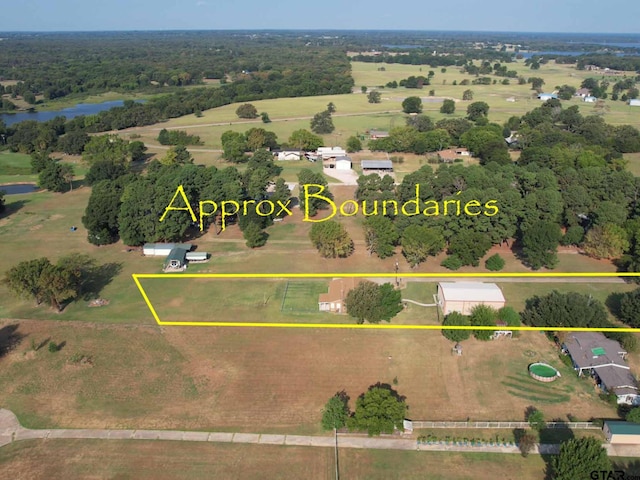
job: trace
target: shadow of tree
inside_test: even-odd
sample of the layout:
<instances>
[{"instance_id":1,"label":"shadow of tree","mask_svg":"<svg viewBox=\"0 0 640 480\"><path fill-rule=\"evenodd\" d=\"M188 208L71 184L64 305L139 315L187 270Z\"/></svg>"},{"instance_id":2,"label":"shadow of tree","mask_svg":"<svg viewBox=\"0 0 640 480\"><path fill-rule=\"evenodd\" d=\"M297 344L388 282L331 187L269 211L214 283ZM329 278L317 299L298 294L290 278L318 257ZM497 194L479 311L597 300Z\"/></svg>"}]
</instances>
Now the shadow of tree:
<instances>
[{"instance_id":1,"label":"shadow of tree","mask_svg":"<svg viewBox=\"0 0 640 480\"><path fill-rule=\"evenodd\" d=\"M11 215L15 213L29 203L29 201L25 200L7 201L9 197L5 197L4 209L0 210L0 219Z\"/></svg>"},{"instance_id":2,"label":"shadow of tree","mask_svg":"<svg viewBox=\"0 0 640 480\"><path fill-rule=\"evenodd\" d=\"M118 275L122 270L122 263L111 262L94 267L91 271L82 287L81 299L86 300L91 300L99 297L99 295L104 288L111 283L114 277Z\"/></svg>"},{"instance_id":3,"label":"shadow of tree","mask_svg":"<svg viewBox=\"0 0 640 480\"><path fill-rule=\"evenodd\" d=\"M5 355L17 347L26 336L18 332L19 324L11 324L0 328L0 357Z\"/></svg>"}]
</instances>

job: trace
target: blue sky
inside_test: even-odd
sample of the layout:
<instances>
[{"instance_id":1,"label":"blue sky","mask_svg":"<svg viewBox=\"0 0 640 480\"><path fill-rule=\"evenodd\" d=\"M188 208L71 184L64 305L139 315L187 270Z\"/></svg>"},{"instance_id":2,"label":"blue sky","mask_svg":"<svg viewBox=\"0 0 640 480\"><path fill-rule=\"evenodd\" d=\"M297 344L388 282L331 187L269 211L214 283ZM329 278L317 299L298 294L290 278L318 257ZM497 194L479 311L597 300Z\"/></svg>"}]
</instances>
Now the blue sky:
<instances>
[{"instance_id":1,"label":"blue sky","mask_svg":"<svg viewBox=\"0 0 640 480\"><path fill-rule=\"evenodd\" d=\"M106 0L4 0L0 14L0 31L55 31L205 29L360 29L445 30L608 33L640 33L640 1L636 0L438 0L407 0L401 1L381 0Z\"/></svg>"}]
</instances>

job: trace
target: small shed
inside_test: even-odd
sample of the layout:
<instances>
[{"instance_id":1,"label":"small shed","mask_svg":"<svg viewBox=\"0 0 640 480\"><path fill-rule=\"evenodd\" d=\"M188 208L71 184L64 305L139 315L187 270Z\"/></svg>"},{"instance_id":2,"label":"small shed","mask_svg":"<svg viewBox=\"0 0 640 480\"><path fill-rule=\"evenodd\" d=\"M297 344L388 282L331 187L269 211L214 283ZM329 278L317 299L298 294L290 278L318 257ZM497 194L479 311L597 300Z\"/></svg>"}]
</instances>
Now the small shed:
<instances>
[{"instance_id":1,"label":"small shed","mask_svg":"<svg viewBox=\"0 0 640 480\"><path fill-rule=\"evenodd\" d=\"M587 96L583 97L583 101L587 103L595 103L597 100L597 98L589 95L590 96Z\"/></svg>"},{"instance_id":2,"label":"small shed","mask_svg":"<svg viewBox=\"0 0 640 480\"><path fill-rule=\"evenodd\" d=\"M351 170L352 166L352 162L350 157L347 156L344 156L336 158L335 162L335 166L336 170L341 170L346 171Z\"/></svg>"},{"instance_id":3,"label":"small shed","mask_svg":"<svg viewBox=\"0 0 640 480\"><path fill-rule=\"evenodd\" d=\"M174 247L170 252L168 256L166 257L164 267L166 269L182 269L186 268L186 261L187 249L180 247Z\"/></svg>"},{"instance_id":4,"label":"small shed","mask_svg":"<svg viewBox=\"0 0 640 480\"><path fill-rule=\"evenodd\" d=\"M630 99L629 102L629 106L640 106L640 99Z\"/></svg>"},{"instance_id":5,"label":"small shed","mask_svg":"<svg viewBox=\"0 0 640 480\"><path fill-rule=\"evenodd\" d=\"M603 429L607 442L611 444L625 444L640 445L640 424L631 422L621 421L605 421L604 424Z\"/></svg>"},{"instance_id":6,"label":"small shed","mask_svg":"<svg viewBox=\"0 0 640 480\"><path fill-rule=\"evenodd\" d=\"M494 308L499 309L505 306L505 298L499 287L494 283L470 282L440 282L438 285L437 296L438 304L445 315L455 311L468 316L476 305L486 305Z\"/></svg>"},{"instance_id":7,"label":"small shed","mask_svg":"<svg viewBox=\"0 0 640 480\"><path fill-rule=\"evenodd\" d=\"M558 99L558 95L554 93L542 93L538 94L537 98L544 101L552 99Z\"/></svg>"}]
</instances>

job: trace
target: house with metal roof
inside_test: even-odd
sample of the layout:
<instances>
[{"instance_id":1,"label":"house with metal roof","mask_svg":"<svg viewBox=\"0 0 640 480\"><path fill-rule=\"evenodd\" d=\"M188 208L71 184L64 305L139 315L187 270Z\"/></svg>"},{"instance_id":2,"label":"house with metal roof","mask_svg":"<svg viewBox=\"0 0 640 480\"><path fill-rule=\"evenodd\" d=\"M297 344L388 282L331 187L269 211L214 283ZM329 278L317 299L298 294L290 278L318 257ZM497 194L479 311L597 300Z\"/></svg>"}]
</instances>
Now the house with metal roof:
<instances>
[{"instance_id":1,"label":"house with metal roof","mask_svg":"<svg viewBox=\"0 0 640 480\"><path fill-rule=\"evenodd\" d=\"M458 312L464 315L469 315L474 307L478 305L486 305L498 309L504 307L506 302L504 295L498 286L494 283L470 282L439 282L437 292L437 301L439 306L442 310L444 315L454 312Z\"/></svg>"},{"instance_id":2,"label":"house with metal roof","mask_svg":"<svg viewBox=\"0 0 640 480\"><path fill-rule=\"evenodd\" d=\"M611 444L640 444L640 424L631 422L621 421L604 421L603 430L607 442Z\"/></svg>"},{"instance_id":3,"label":"house with metal roof","mask_svg":"<svg viewBox=\"0 0 640 480\"><path fill-rule=\"evenodd\" d=\"M607 338L600 332L571 332L563 343L563 351L571 357L574 368L580 377L586 373L592 376L603 391L614 393L617 397L617 404L640 405L640 396L637 382L626 362L627 353L617 341Z\"/></svg>"}]
</instances>

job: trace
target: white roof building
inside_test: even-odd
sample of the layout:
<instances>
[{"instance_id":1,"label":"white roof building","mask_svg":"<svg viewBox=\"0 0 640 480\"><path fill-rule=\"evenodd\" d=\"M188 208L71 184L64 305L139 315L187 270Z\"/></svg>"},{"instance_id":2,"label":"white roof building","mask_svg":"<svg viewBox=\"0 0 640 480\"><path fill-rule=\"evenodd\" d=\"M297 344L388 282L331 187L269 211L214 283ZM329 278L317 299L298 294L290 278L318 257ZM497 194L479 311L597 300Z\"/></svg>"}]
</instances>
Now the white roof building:
<instances>
[{"instance_id":1,"label":"white roof building","mask_svg":"<svg viewBox=\"0 0 640 480\"><path fill-rule=\"evenodd\" d=\"M437 292L438 303L445 315L455 311L468 316L476 305L486 305L498 309L505 306L505 298L499 287L493 283L469 282L439 282Z\"/></svg>"},{"instance_id":2,"label":"white roof building","mask_svg":"<svg viewBox=\"0 0 640 480\"><path fill-rule=\"evenodd\" d=\"M336 146L334 147L318 147L316 154L323 159L342 157L347 155L347 152L341 147Z\"/></svg>"}]
</instances>

